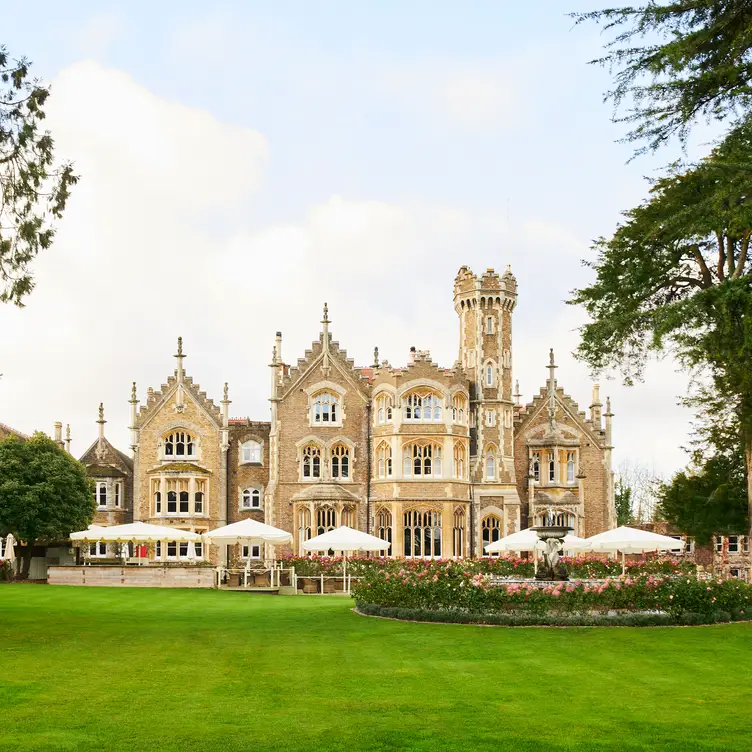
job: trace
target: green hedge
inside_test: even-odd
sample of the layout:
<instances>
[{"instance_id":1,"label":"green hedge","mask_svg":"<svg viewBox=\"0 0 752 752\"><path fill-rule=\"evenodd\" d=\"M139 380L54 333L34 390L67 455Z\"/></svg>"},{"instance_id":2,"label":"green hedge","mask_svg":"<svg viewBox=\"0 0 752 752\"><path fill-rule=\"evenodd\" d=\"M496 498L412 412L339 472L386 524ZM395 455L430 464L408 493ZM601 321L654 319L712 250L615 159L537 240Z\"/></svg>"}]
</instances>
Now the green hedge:
<instances>
[{"instance_id":1,"label":"green hedge","mask_svg":"<svg viewBox=\"0 0 752 752\"><path fill-rule=\"evenodd\" d=\"M439 623L476 624L507 626L537 626L580 627L603 626L639 627L660 626L681 626L725 623L733 621L745 621L751 618L745 614L716 611L709 614L687 613L674 615L665 613L652 613L580 614L495 613L485 614L453 610L441 611L433 611L421 609L400 608L358 603L357 611L363 615L384 617L402 620Z\"/></svg>"}]
</instances>

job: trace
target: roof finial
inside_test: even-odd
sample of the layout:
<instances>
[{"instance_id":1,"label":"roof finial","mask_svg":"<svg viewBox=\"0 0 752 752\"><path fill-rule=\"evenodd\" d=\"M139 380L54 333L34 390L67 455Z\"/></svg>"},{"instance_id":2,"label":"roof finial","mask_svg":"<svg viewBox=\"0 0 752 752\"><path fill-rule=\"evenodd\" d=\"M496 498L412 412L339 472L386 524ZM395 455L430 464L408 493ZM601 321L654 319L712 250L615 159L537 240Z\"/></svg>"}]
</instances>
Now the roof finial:
<instances>
[{"instance_id":1,"label":"roof finial","mask_svg":"<svg viewBox=\"0 0 752 752\"><path fill-rule=\"evenodd\" d=\"M100 403L98 411L99 415L98 423L105 423L104 416L104 412L103 403Z\"/></svg>"},{"instance_id":2,"label":"roof finial","mask_svg":"<svg viewBox=\"0 0 752 752\"><path fill-rule=\"evenodd\" d=\"M136 381L132 382L131 398L131 402L136 402L137 400L137 396Z\"/></svg>"},{"instance_id":3,"label":"roof finial","mask_svg":"<svg viewBox=\"0 0 752 752\"><path fill-rule=\"evenodd\" d=\"M328 306L326 302L324 303L323 314L323 318L321 323L329 323L328 312Z\"/></svg>"},{"instance_id":4,"label":"roof finial","mask_svg":"<svg viewBox=\"0 0 752 752\"><path fill-rule=\"evenodd\" d=\"M181 388L184 378L183 360L185 356L183 352L182 341L182 336L178 336L178 350L176 355L174 356L177 360L177 367L176 372L177 380L179 385L177 405L182 407L182 393Z\"/></svg>"},{"instance_id":5,"label":"roof finial","mask_svg":"<svg viewBox=\"0 0 752 752\"><path fill-rule=\"evenodd\" d=\"M183 357L182 340L182 336L178 336L178 351L176 356L174 357Z\"/></svg>"},{"instance_id":6,"label":"roof finial","mask_svg":"<svg viewBox=\"0 0 752 752\"><path fill-rule=\"evenodd\" d=\"M515 394L513 395L515 399L515 404L519 405L520 403L520 397L521 397L519 385L519 380L515 380Z\"/></svg>"},{"instance_id":7,"label":"roof finial","mask_svg":"<svg viewBox=\"0 0 752 752\"><path fill-rule=\"evenodd\" d=\"M226 381L224 384L223 395L224 401L228 401L228 384Z\"/></svg>"},{"instance_id":8,"label":"roof finial","mask_svg":"<svg viewBox=\"0 0 752 752\"><path fill-rule=\"evenodd\" d=\"M373 367L378 369L379 365L379 350L378 346L374 346L374 352Z\"/></svg>"},{"instance_id":9,"label":"roof finial","mask_svg":"<svg viewBox=\"0 0 752 752\"><path fill-rule=\"evenodd\" d=\"M549 364L548 368L550 373L548 382L549 400L548 408L549 424L549 429L552 434L555 430L555 424L556 402L555 391L556 385L554 372L556 368L553 348L550 349Z\"/></svg>"},{"instance_id":10,"label":"roof finial","mask_svg":"<svg viewBox=\"0 0 752 752\"><path fill-rule=\"evenodd\" d=\"M68 423L66 426L66 433L65 440L66 450L70 455L71 451L71 437L70 426Z\"/></svg>"}]
</instances>

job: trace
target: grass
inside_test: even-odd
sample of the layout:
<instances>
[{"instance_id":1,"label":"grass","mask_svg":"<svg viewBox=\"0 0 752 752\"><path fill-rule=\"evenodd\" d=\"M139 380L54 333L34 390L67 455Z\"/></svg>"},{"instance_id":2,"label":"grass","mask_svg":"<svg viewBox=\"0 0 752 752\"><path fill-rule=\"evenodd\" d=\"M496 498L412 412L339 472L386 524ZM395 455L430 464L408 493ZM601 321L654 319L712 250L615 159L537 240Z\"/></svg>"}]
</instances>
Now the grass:
<instances>
[{"instance_id":1,"label":"grass","mask_svg":"<svg viewBox=\"0 0 752 752\"><path fill-rule=\"evenodd\" d=\"M749 725L752 691L750 684L752 623L680 628L512 628L407 623L357 616L349 600L335 597L285 597L231 592L10 585L0 587L0 750L176 750L326 750L330 752L368 750L536 750L752 750Z\"/></svg>"}]
</instances>

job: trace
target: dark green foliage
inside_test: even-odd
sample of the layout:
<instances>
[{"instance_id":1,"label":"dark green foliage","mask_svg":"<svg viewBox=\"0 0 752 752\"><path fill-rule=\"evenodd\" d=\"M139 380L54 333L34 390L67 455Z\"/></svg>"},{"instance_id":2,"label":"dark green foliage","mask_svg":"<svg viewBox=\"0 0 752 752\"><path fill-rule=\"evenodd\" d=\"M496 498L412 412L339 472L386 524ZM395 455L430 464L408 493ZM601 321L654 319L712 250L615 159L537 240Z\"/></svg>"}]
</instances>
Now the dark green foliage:
<instances>
[{"instance_id":1,"label":"dark green foliage","mask_svg":"<svg viewBox=\"0 0 752 752\"><path fill-rule=\"evenodd\" d=\"M752 4L747 0L677 0L660 4L653 2L572 15L578 23L594 20L605 30L616 34L606 45L607 54L593 63L607 66L615 75L615 88L606 95L617 107L626 106L626 113L614 119L632 126L626 140L643 142L637 153L658 148L676 134L683 142L698 118L734 121L752 111Z\"/></svg>"},{"instance_id":2,"label":"dark green foliage","mask_svg":"<svg viewBox=\"0 0 752 752\"><path fill-rule=\"evenodd\" d=\"M653 185L650 199L628 212L612 238L596 241L597 260L589 265L597 271L595 283L574 292L570 303L583 305L592 320L584 326L577 355L595 370L618 366L628 384L641 376L649 353L669 350L686 367L704 378L705 387L700 398L688 401L706 410L706 439L724 441L727 449L733 433L737 453L743 446L748 470L752 461L752 312L752 256L749 245L752 235L752 119L748 119L719 144L702 163L684 171L676 169ZM712 428L717 416L724 430ZM748 503L752 503L752 492L747 488Z\"/></svg>"},{"instance_id":3,"label":"dark green foliage","mask_svg":"<svg viewBox=\"0 0 752 752\"><path fill-rule=\"evenodd\" d=\"M33 437L25 441L12 436L0 442L0 535L13 534L17 541L26 544L23 575L27 577L33 544L67 539L71 532L85 529L92 521L96 507L91 480L87 476L85 467L42 433L35 433Z\"/></svg>"},{"instance_id":4,"label":"dark green foliage","mask_svg":"<svg viewBox=\"0 0 752 752\"><path fill-rule=\"evenodd\" d=\"M743 456L737 443L737 451L732 459L718 453L710 458L695 472L683 471L676 474L669 483L662 485L659 492L659 510L664 519L684 532L694 537L698 544L709 544L714 534L739 534L748 529L746 481Z\"/></svg>"},{"instance_id":5,"label":"dark green foliage","mask_svg":"<svg viewBox=\"0 0 752 752\"><path fill-rule=\"evenodd\" d=\"M615 502L617 517L617 526L624 526L630 524L633 518L631 496L632 498L632 489L625 482L623 478L618 477L615 486Z\"/></svg>"},{"instance_id":6,"label":"dark green foliage","mask_svg":"<svg viewBox=\"0 0 752 752\"><path fill-rule=\"evenodd\" d=\"M41 121L45 118L44 108L51 90L29 76L30 64L24 59L12 61L4 47L0 46L0 280L3 284L0 294L0 301L22 305L22 298L33 289L33 280L29 270L30 263L40 250L49 248L55 234L50 221L61 217L72 187L78 180L70 163L55 166L53 141L49 132L40 130Z\"/></svg>"},{"instance_id":7,"label":"dark green foliage","mask_svg":"<svg viewBox=\"0 0 752 752\"><path fill-rule=\"evenodd\" d=\"M684 613L677 615L665 613L562 614L514 613L476 613L454 610L432 610L409 608L388 607L359 602L357 607L360 613L367 616L376 616L408 621L465 624L479 624L516 627L545 626L556 627L605 627L609 626L626 627L681 626L712 624L751 620L752 616L738 612L716 611L712 613Z\"/></svg>"}]
</instances>

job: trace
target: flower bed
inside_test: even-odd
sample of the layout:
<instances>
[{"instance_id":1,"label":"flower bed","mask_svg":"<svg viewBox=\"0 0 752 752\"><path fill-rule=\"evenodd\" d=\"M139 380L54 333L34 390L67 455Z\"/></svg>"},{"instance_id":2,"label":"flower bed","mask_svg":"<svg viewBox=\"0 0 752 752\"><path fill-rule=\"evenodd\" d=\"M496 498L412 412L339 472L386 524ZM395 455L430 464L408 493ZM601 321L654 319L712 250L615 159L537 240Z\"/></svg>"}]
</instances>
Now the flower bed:
<instances>
[{"instance_id":1,"label":"flower bed","mask_svg":"<svg viewBox=\"0 0 752 752\"><path fill-rule=\"evenodd\" d=\"M397 570L370 568L361 574L359 582L353 585L353 594L359 605L410 609L429 612L461 612L471 614L526 614L542 617L570 614L588 615L613 612L661 612L676 618L686 614L710 615L720 612L728 613L733 618L745 619L752 606L752 586L737 580L719 580L701 581L685 575L660 575L642 574L589 583L575 581L544 584L532 582L510 583L492 586L488 574L471 571L458 562L447 562L433 567L415 568L403 567Z\"/></svg>"},{"instance_id":2,"label":"flower bed","mask_svg":"<svg viewBox=\"0 0 752 752\"><path fill-rule=\"evenodd\" d=\"M387 571L393 574L403 569L412 572L430 571L448 564L468 572L515 578L532 578L534 573L533 559L508 556L461 560L394 559L361 557L348 558L347 570L355 578L373 571ZM621 572L621 562L594 555L572 557L562 557L573 579L596 579L619 576ZM632 576L643 574L664 575L695 574L695 564L677 558L649 556L639 560L627 561L627 573ZM289 556L280 558L285 567L294 567L298 576L312 576L342 574L343 557L313 556L309 557Z\"/></svg>"}]
</instances>

